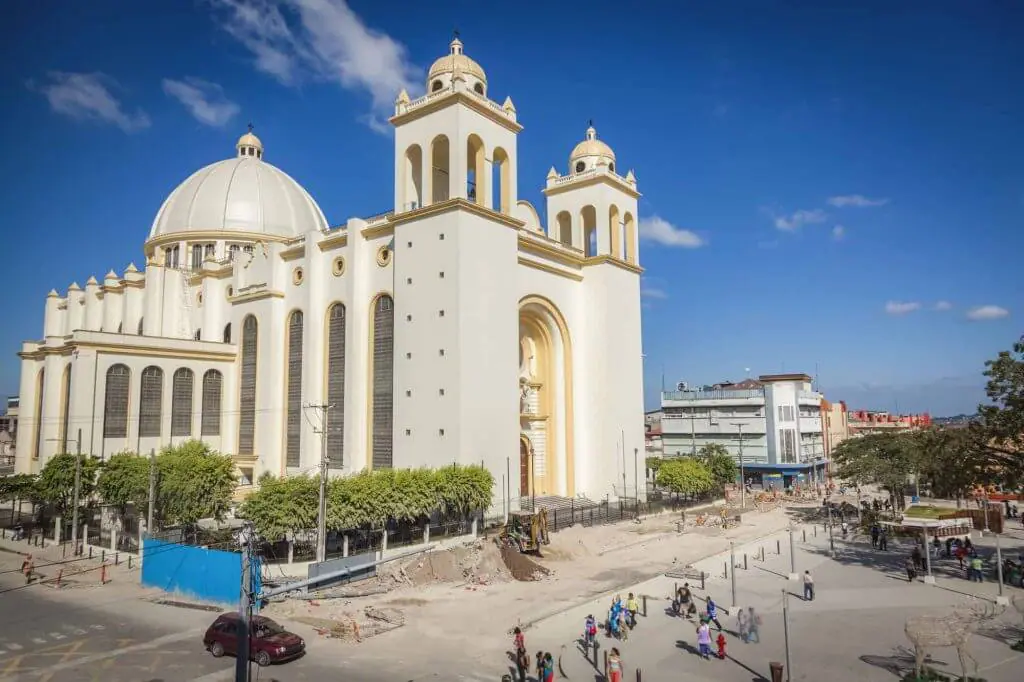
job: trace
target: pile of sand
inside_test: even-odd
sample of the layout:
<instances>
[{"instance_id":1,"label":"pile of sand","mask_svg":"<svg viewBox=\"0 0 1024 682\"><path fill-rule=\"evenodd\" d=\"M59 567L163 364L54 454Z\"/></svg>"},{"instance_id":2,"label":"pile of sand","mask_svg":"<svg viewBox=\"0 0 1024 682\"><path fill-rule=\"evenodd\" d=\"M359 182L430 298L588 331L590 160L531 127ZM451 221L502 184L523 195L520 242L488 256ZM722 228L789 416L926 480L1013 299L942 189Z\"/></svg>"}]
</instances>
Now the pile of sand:
<instances>
[{"instance_id":1,"label":"pile of sand","mask_svg":"<svg viewBox=\"0 0 1024 682\"><path fill-rule=\"evenodd\" d=\"M551 544L541 548L543 559L551 561L571 561L575 559L588 557L596 553L595 549L588 545L587 540L593 540L594 531L579 524L550 535Z\"/></svg>"},{"instance_id":2,"label":"pile of sand","mask_svg":"<svg viewBox=\"0 0 1024 682\"><path fill-rule=\"evenodd\" d=\"M356 642L400 627L405 624L405 616L399 609L389 608L382 608L367 606L360 612L343 612L339 614L332 614L332 618L317 617L302 615L292 616L294 620L311 626L322 636Z\"/></svg>"},{"instance_id":3,"label":"pile of sand","mask_svg":"<svg viewBox=\"0 0 1024 682\"><path fill-rule=\"evenodd\" d=\"M390 569L390 577L397 582L417 586L443 582L483 584L507 581L511 576L501 557L500 552L493 542L480 540L468 545L454 547L423 554Z\"/></svg>"}]
</instances>

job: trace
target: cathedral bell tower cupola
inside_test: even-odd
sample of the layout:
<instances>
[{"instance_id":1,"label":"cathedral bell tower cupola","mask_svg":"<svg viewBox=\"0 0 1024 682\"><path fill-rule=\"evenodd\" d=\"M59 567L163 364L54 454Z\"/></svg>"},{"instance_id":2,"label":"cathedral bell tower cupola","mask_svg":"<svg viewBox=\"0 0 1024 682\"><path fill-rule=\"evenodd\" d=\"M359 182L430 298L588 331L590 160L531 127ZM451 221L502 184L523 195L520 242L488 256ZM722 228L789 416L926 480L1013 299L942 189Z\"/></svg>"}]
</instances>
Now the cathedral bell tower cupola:
<instances>
[{"instance_id":1,"label":"cathedral bell tower cupola","mask_svg":"<svg viewBox=\"0 0 1024 682\"><path fill-rule=\"evenodd\" d=\"M465 88L485 98L487 94L487 78L485 72L479 64L464 54L463 44L456 31L454 38L449 45L449 54L443 56L435 61L428 72L427 85L427 93L431 94L441 92L454 87L457 81L465 82Z\"/></svg>"},{"instance_id":2,"label":"cathedral bell tower cupola","mask_svg":"<svg viewBox=\"0 0 1024 682\"><path fill-rule=\"evenodd\" d=\"M241 136L236 144L237 154L239 158L248 157L262 160L263 150L263 146L261 141L253 132L253 125L249 124L247 133Z\"/></svg>"},{"instance_id":3,"label":"cathedral bell tower cupola","mask_svg":"<svg viewBox=\"0 0 1024 682\"><path fill-rule=\"evenodd\" d=\"M615 153L607 144L597 138L597 133L592 121L590 121L583 141L576 145L570 156L569 163L569 174L579 174L598 167L606 167L610 172L615 172Z\"/></svg>"}]
</instances>

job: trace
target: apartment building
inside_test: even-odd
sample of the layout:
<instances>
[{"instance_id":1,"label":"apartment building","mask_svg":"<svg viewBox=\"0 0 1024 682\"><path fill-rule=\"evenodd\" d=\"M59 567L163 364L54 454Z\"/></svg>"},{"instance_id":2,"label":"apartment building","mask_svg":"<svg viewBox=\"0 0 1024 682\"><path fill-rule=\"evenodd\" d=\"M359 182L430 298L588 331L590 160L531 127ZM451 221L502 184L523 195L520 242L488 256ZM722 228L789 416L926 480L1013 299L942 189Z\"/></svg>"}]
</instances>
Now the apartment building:
<instances>
[{"instance_id":1,"label":"apartment building","mask_svg":"<svg viewBox=\"0 0 1024 682\"><path fill-rule=\"evenodd\" d=\"M682 384L678 387L688 389L663 392L661 427L662 446L666 457L694 454L705 444L720 444L742 464L746 480L755 485L773 484L777 488L823 480L828 465L822 416L823 394L813 389L811 377L805 374L774 374L734 383L729 382L692 390Z\"/></svg>"}]
</instances>

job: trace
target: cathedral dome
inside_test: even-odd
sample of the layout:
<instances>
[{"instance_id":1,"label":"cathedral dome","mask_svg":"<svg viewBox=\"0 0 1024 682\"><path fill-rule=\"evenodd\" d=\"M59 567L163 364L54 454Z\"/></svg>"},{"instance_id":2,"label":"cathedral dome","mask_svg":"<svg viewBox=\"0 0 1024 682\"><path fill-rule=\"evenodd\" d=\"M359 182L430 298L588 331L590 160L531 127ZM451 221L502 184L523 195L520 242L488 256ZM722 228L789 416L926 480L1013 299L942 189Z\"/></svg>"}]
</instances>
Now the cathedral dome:
<instances>
[{"instance_id":1,"label":"cathedral dome","mask_svg":"<svg viewBox=\"0 0 1024 682\"><path fill-rule=\"evenodd\" d=\"M441 88L440 83L446 88L456 72L465 76L469 76L475 81L481 84L481 89L486 88L487 80L485 72L479 64L464 54L463 49L463 44L457 36L450 44L450 52L433 63L428 73L428 93Z\"/></svg>"},{"instance_id":2,"label":"cathedral dome","mask_svg":"<svg viewBox=\"0 0 1024 682\"><path fill-rule=\"evenodd\" d=\"M295 180L279 169L263 160L263 143L250 131L239 139L236 145L237 157L217 162L198 170L172 191L161 207L152 225L149 240L173 234L181 234L185 240L189 232L214 232L245 233L290 238L312 231L324 231L328 229L327 221L315 201Z\"/></svg>"},{"instance_id":3,"label":"cathedral dome","mask_svg":"<svg viewBox=\"0 0 1024 682\"><path fill-rule=\"evenodd\" d=\"M614 163L616 158L613 150L605 143L597 138L596 130L592 124L587 129L585 139L575 146L570 155L569 163L570 173L579 173L600 165L606 165L614 172Z\"/></svg>"}]
</instances>

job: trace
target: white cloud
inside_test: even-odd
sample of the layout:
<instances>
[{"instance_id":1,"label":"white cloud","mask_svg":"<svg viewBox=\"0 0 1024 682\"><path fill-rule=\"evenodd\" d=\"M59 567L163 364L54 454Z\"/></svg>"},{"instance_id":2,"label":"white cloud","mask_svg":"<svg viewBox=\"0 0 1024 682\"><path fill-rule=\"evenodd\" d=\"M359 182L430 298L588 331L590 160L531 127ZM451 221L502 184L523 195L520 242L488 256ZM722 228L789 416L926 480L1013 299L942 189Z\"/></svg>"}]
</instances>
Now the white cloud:
<instances>
[{"instance_id":1,"label":"white cloud","mask_svg":"<svg viewBox=\"0 0 1024 682\"><path fill-rule=\"evenodd\" d=\"M774 223L776 228L783 231L794 231L807 224L816 224L824 222L827 216L823 210L819 209L807 210L802 209L795 211L791 216L774 216Z\"/></svg>"},{"instance_id":2,"label":"white cloud","mask_svg":"<svg viewBox=\"0 0 1024 682\"><path fill-rule=\"evenodd\" d=\"M832 233L833 239L837 241L841 240L845 237L846 229L844 226L836 224L832 229Z\"/></svg>"},{"instance_id":3,"label":"white cloud","mask_svg":"<svg viewBox=\"0 0 1024 682\"><path fill-rule=\"evenodd\" d=\"M890 301L885 304L885 312L890 315L904 315L919 310L922 305L918 302L910 302Z\"/></svg>"},{"instance_id":4,"label":"white cloud","mask_svg":"<svg viewBox=\"0 0 1024 682\"><path fill-rule=\"evenodd\" d=\"M196 78L186 78L182 80L164 79L162 83L164 92L181 102L197 120L204 124L217 127L224 125L238 113L240 109L238 105L225 97L223 90L219 85Z\"/></svg>"},{"instance_id":5,"label":"white cloud","mask_svg":"<svg viewBox=\"0 0 1024 682\"><path fill-rule=\"evenodd\" d=\"M967 318L976 321L1000 319L1009 316L1009 310L996 305L983 305L974 307L967 312Z\"/></svg>"},{"instance_id":6,"label":"white cloud","mask_svg":"<svg viewBox=\"0 0 1024 682\"><path fill-rule=\"evenodd\" d=\"M221 27L253 53L256 68L272 76L285 85L294 86L307 74L318 79L337 83L344 88L369 94L373 105L366 122L378 132L389 132L386 119L393 111L394 99L403 87L415 95L421 87L420 70L409 61L406 47L386 34L369 28L344 0L210 0L219 10Z\"/></svg>"},{"instance_id":7,"label":"white cloud","mask_svg":"<svg viewBox=\"0 0 1024 682\"><path fill-rule=\"evenodd\" d=\"M952 308L952 304L949 301L941 300L935 303L933 307L934 311L947 311Z\"/></svg>"},{"instance_id":8,"label":"white cloud","mask_svg":"<svg viewBox=\"0 0 1024 682\"><path fill-rule=\"evenodd\" d=\"M652 216L648 218L641 218L639 225L639 233L641 238L668 246L687 248L697 248L707 244L701 237L694 232L686 229L678 228L658 216Z\"/></svg>"},{"instance_id":9,"label":"white cloud","mask_svg":"<svg viewBox=\"0 0 1024 682\"><path fill-rule=\"evenodd\" d=\"M668 299L668 293L662 289L650 287L643 287L640 292L642 297L653 299Z\"/></svg>"},{"instance_id":10,"label":"white cloud","mask_svg":"<svg viewBox=\"0 0 1024 682\"><path fill-rule=\"evenodd\" d=\"M828 204L835 207L872 207L881 206L889 203L889 198L872 199L858 194L850 195L834 196L827 199Z\"/></svg>"},{"instance_id":11,"label":"white cloud","mask_svg":"<svg viewBox=\"0 0 1024 682\"><path fill-rule=\"evenodd\" d=\"M149 117L140 109L133 113L126 112L121 102L110 91L119 87L116 81L101 73L78 73L52 72L48 74L49 82L38 86L29 82L30 89L37 90L46 97L53 111L73 118L99 121L115 125L125 132L130 133L147 128L151 123Z\"/></svg>"}]
</instances>

